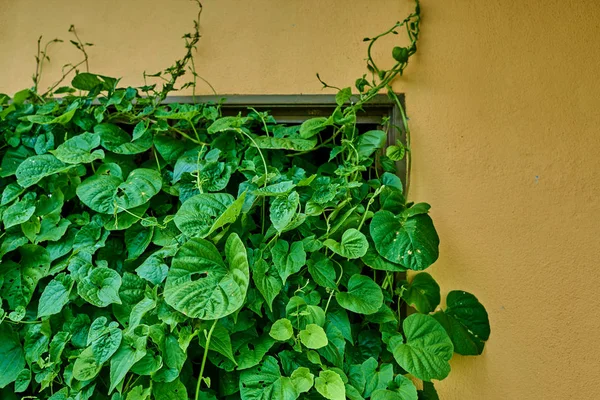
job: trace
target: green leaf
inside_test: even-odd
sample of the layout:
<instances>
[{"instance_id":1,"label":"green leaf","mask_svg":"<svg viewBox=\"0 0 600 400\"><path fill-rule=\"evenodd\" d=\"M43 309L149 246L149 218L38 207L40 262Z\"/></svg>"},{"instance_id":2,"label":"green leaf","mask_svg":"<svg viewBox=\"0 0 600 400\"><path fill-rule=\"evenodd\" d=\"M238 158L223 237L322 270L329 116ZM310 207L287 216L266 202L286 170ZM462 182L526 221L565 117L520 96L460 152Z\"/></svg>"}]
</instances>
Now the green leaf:
<instances>
[{"instance_id":1,"label":"green leaf","mask_svg":"<svg viewBox=\"0 0 600 400\"><path fill-rule=\"evenodd\" d=\"M41 296L38 305L38 318L39 318L60 313L63 307L68 303L70 292L73 286L73 281L70 275L68 275L61 273L48 283Z\"/></svg>"},{"instance_id":2,"label":"green leaf","mask_svg":"<svg viewBox=\"0 0 600 400\"><path fill-rule=\"evenodd\" d=\"M488 315L484 307L473 294L462 291L452 291L448 294L446 302L447 309L434 314L433 316L444 328L450 337L454 346L454 351L459 354L464 355L480 355L483 351L485 343L489 338L490 334L490 328Z\"/></svg>"},{"instance_id":3,"label":"green leaf","mask_svg":"<svg viewBox=\"0 0 600 400\"><path fill-rule=\"evenodd\" d=\"M203 239L193 238L186 242L175 256L168 274L164 292L166 302L175 309L191 318L197 318L207 320L219 319L236 311L243 305L249 283L249 267L246 250L238 235L234 233L228 237L225 247L225 255L229 265L225 264L217 248L211 243Z\"/></svg>"},{"instance_id":4,"label":"green leaf","mask_svg":"<svg viewBox=\"0 0 600 400\"><path fill-rule=\"evenodd\" d=\"M140 222L125 230L125 243L128 253L127 259L134 260L141 256L150 244L154 233L154 227L144 227Z\"/></svg>"},{"instance_id":5,"label":"green leaf","mask_svg":"<svg viewBox=\"0 0 600 400\"><path fill-rule=\"evenodd\" d=\"M100 138L98 135L86 132L69 139L62 144L55 150L50 152L59 160L67 164L91 163L96 160L103 159L105 155L103 150L93 150L100 145Z\"/></svg>"},{"instance_id":6,"label":"green leaf","mask_svg":"<svg viewBox=\"0 0 600 400\"><path fill-rule=\"evenodd\" d=\"M280 341L286 341L290 339L293 335L293 328L291 322L287 318L283 318L274 322L270 330L269 335L274 339Z\"/></svg>"},{"instance_id":7,"label":"green leaf","mask_svg":"<svg viewBox=\"0 0 600 400\"><path fill-rule=\"evenodd\" d=\"M423 390L419 390L418 393L418 400L440 400L436 390L432 382L423 382Z\"/></svg>"},{"instance_id":8,"label":"green leaf","mask_svg":"<svg viewBox=\"0 0 600 400\"><path fill-rule=\"evenodd\" d=\"M401 142L397 142L397 144L395 145L388 146L386 149L386 156L393 161L399 161L403 159L405 155L406 151L406 150L404 146Z\"/></svg>"},{"instance_id":9,"label":"green leaf","mask_svg":"<svg viewBox=\"0 0 600 400\"><path fill-rule=\"evenodd\" d=\"M105 149L117 154L130 155L142 153L150 149L153 144L152 132L148 131L138 139L132 141L132 139L130 135L122 129L116 125L108 123L104 123L94 126L94 133L99 135L101 144Z\"/></svg>"},{"instance_id":10,"label":"green leaf","mask_svg":"<svg viewBox=\"0 0 600 400\"><path fill-rule=\"evenodd\" d=\"M136 386L127 393L127 396L125 400L147 400L150 398L151 392L151 388L143 388L143 386L139 385L137 386ZM187 399L187 395L186 393L186 397Z\"/></svg>"},{"instance_id":11,"label":"green leaf","mask_svg":"<svg viewBox=\"0 0 600 400\"><path fill-rule=\"evenodd\" d=\"M14 182L7 185L4 189L2 193L1 199L0 206L3 206L8 204L19 197L24 191L24 190L21 186Z\"/></svg>"},{"instance_id":12,"label":"green leaf","mask_svg":"<svg viewBox=\"0 0 600 400\"><path fill-rule=\"evenodd\" d=\"M328 342L327 336L323 328L315 324L308 324L305 329L299 332L299 338L302 343L305 346L310 349L319 349L323 347L327 346Z\"/></svg>"},{"instance_id":13,"label":"green leaf","mask_svg":"<svg viewBox=\"0 0 600 400\"><path fill-rule=\"evenodd\" d=\"M15 381L19 376L20 372L25 368L25 359L22 347L17 333L13 331L9 324L3 323L5 324L0 324L0 389Z\"/></svg>"},{"instance_id":14,"label":"green leaf","mask_svg":"<svg viewBox=\"0 0 600 400\"><path fill-rule=\"evenodd\" d=\"M95 358L91 347L87 347L81 354L79 354L73 365L73 377L80 381L85 381L94 379L99 373L103 365L97 363Z\"/></svg>"},{"instance_id":15,"label":"green leaf","mask_svg":"<svg viewBox=\"0 0 600 400\"><path fill-rule=\"evenodd\" d=\"M406 343L403 343L402 336L398 335L391 338L388 346L398 364L405 370L419 379L427 381L434 379L441 380L447 377L450 371L449 361L453 354L453 344L443 327L431 316L420 314L412 314L403 321L403 330L406 337Z\"/></svg>"},{"instance_id":16,"label":"green leaf","mask_svg":"<svg viewBox=\"0 0 600 400\"><path fill-rule=\"evenodd\" d=\"M388 211L379 211L374 216L370 225L370 232L378 252L385 258L390 261L401 264L412 270L424 270L437 260L439 253L439 239L430 217L424 213L407 218L396 216Z\"/></svg>"},{"instance_id":17,"label":"green leaf","mask_svg":"<svg viewBox=\"0 0 600 400\"><path fill-rule=\"evenodd\" d=\"M364 234L356 229L352 228L345 231L342 236L340 243L332 239L328 239L322 243L335 253L343 257L350 259L356 259L364 256L369 248L369 244Z\"/></svg>"},{"instance_id":18,"label":"green leaf","mask_svg":"<svg viewBox=\"0 0 600 400\"><path fill-rule=\"evenodd\" d=\"M364 160L372 156L373 153L377 150L383 148L386 142L387 136L386 132L379 130L371 130L360 135L358 139L357 149L360 160Z\"/></svg>"},{"instance_id":19,"label":"green leaf","mask_svg":"<svg viewBox=\"0 0 600 400\"><path fill-rule=\"evenodd\" d=\"M373 269L394 272L405 272L406 268L399 264L391 262L383 258L379 254L371 244L366 253L361 259L365 264Z\"/></svg>"},{"instance_id":20,"label":"green leaf","mask_svg":"<svg viewBox=\"0 0 600 400\"><path fill-rule=\"evenodd\" d=\"M389 389L380 389L373 392L371 396L371 400L417 400L417 390L412 381L402 375L397 375L394 380Z\"/></svg>"},{"instance_id":21,"label":"green leaf","mask_svg":"<svg viewBox=\"0 0 600 400\"><path fill-rule=\"evenodd\" d=\"M278 240L272 248L271 251L273 262L284 285L289 276L298 272L306 263L306 254L302 242L293 242L290 247L288 242L284 240Z\"/></svg>"},{"instance_id":22,"label":"green leaf","mask_svg":"<svg viewBox=\"0 0 600 400\"><path fill-rule=\"evenodd\" d=\"M300 367L293 372L290 377L286 377L282 376L277 360L269 355L260 366L245 370L241 373L239 386L242 399L249 400L297 400L301 393L307 392L313 386L314 376L308 368Z\"/></svg>"},{"instance_id":23,"label":"green leaf","mask_svg":"<svg viewBox=\"0 0 600 400\"><path fill-rule=\"evenodd\" d=\"M365 379L365 389L363 395L366 397L370 397L374 391L386 388L391 381L393 380L394 372L392 364L383 364L380 366L378 361L375 358L371 357L364 361L361 366Z\"/></svg>"},{"instance_id":24,"label":"green leaf","mask_svg":"<svg viewBox=\"0 0 600 400\"><path fill-rule=\"evenodd\" d=\"M141 359L146 353L146 337L139 337L129 344L124 339L119 348L110 361L110 381L109 394L125 377L133 365Z\"/></svg>"},{"instance_id":25,"label":"green leaf","mask_svg":"<svg viewBox=\"0 0 600 400\"><path fill-rule=\"evenodd\" d=\"M152 392L155 399L168 400L188 400L188 395L187 390L184 384L177 378L174 382L164 383L153 383L152 388Z\"/></svg>"},{"instance_id":26,"label":"green leaf","mask_svg":"<svg viewBox=\"0 0 600 400\"><path fill-rule=\"evenodd\" d=\"M276 197L271 203L270 208L270 219L275 229L281 233L285 231L287 227L291 224L299 206L299 194L293 190L289 195Z\"/></svg>"},{"instance_id":27,"label":"green leaf","mask_svg":"<svg viewBox=\"0 0 600 400\"><path fill-rule=\"evenodd\" d=\"M91 209L97 212L105 214L112 214L137 207L147 202L155 195L159 192L162 186L162 179L159 173L155 170L143 168L139 168L132 171L125 182L117 176L101 174L94 175L88 178L79 185L76 191L77 195L82 202Z\"/></svg>"},{"instance_id":28,"label":"green leaf","mask_svg":"<svg viewBox=\"0 0 600 400\"><path fill-rule=\"evenodd\" d=\"M425 314L433 312L440 303L440 288L436 281L427 273L423 272L416 275L413 279L411 283L405 286L405 290L402 294L402 297L408 305L415 308L419 312Z\"/></svg>"},{"instance_id":29,"label":"green leaf","mask_svg":"<svg viewBox=\"0 0 600 400\"><path fill-rule=\"evenodd\" d=\"M70 167L59 160L54 156L50 154L46 154L42 155L37 155L28 158L19 165L16 171L17 183L24 188L27 188L37 183L44 178L69 169Z\"/></svg>"},{"instance_id":30,"label":"green leaf","mask_svg":"<svg viewBox=\"0 0 600 400\"><path fill-rule=\"evenodd\" d=\"M228 223L234 222L241 211L244 195L235 201L232 195L224 193L204 193L191 197L185 201L175 216L174 221L179 230L187 236L204 238L217 229Z\"/></svg>"},{"instance_id":31,"label":"green leaf","mask_svg":"<svg viewBox=\"0 0 600 400\"><path fill-rule=\"evenodd\" d=\"M361 314L373 314L377 312L383 303L383 294L380 286L367 276L356 274L350 278L347 286L348 292L340 292L336 293L336 299L341 307L353 312Z\"/></svg>"},{"instance_id":32,"label":"green leaf","mask_svg":"<svg viewBox=\"0 0 600 400\"><path fill-rule=\"evenodd\" d=\"M36 208L35 205L35 194L31 192L24 196L21 200L16 202L5 210L2 216L2 220L4 225L4 229L7 229L13 226L19 225L24 223L28 221L34 213ZM31 193L31 197L29 194Z\"/></svg>"},{"instance_id":33,"label":"green leaf","mask_svg":"<svg viewBox=\"0 0 600 400\"><path fill-rule=\"evenodd\" d=\"M316 135L325 129L330 126L330 122L327 118L323 117L316 117L307 120L302 123L300 127L299 134L301 138L305 139L309 139Z\"/></svg>"},{"instance_id":34,"label":"green leaf","mask_svg":"<svg viewBox=\"0 0 600 400\"><path fill-rule=\"evenodd\" d=\"M221 321L215 326L210 343L210 350L214 351L224 356L235 364L236 363L232 348L230 333ZM206 348L206 337L202 332L198 335L200 344L204 348ZM211 322L209 323L205 323L200 327L201 331L205 330L207 333L210 329Z\"/></svg>"},{"instance_id":35,"label":"green leaf","mask_svg":"<svg viewBox=\"0 0 600 400\"><path fill-rule=\"evenodd\" d=\"M121 276L115 271L105 267L98 267L91 270L87 276L82 281L78 283L77 291L80 296L89 303L99 307L105 307L113 303L121 304L121 300L119 296L119 289L121 286Z\"/></svg>"},{"instance_id":36,"label":"green leaf","mask_svg":"<svg viewBox=\"0 0 600 400\"><path fill-rule=\"evenodd\" d=\"M300 151L307 151L312 150L316 146L317 142L316 138L307 139L295 137L278 138L269 136L259 136L254 139L256 143L258 148L265 149L278 149Z\"/></svg>"},{"instance_id":37,"label":"green leaf","mask_svg":"<svg viewBox=\"0 0 600 400\"><path fill-rule=\"evenodd\" d=\"M71 84L74 88L81 90L87 91L91 91L99 86L103 91L110 90L116 85L117 81L116 79L100 75L84 72L79 73L72 79Z\"/></svg>"},{"instance_id":38,"label":"green leaf","mask_svg":"<svg viewBox=\"0 0 600 400\"><path fill-rule=\"evenodd\" d=\"M339 90L335 97L337 106L341 106L345 104L345 103L349 101L352 95L350 86L345 88L340 90Z\"/></svg>"},{"instance_id":39,"label":"green leaf","mask_svg":"<svg viewBox=\"0 0 600 400\"><path fill-rule=\"evenodd\" d=\"M321 395L327 399L332 400L346 400L346 393L344 383L342 379L339 374L331 370L327 370L325 371L321 371L318 378L315 379L315 388Z\"/></svg>"},{"instance_id":40,"label":"green leaf","mask_svg":"<svg viewBox=\"0 0 600 400\"><path fill-rule=\"evenodd\" d=\"M2 265L9 271L4 273L4 285L2 289L3 297L7 300L10 307L15 310L18 306L26 307L29 303L33 295L39 280L47 275L50 265L50 259L48 251L42 247L34 245L26 244L18 248L21 258L20 265L5 260Z\"/></svg>"},{"instance_id":41,"label":"green leaf","mask_svg":"<svg viewBox=\"0 0 600 400\"><path fill-rule=\"evenodd\" d=\"M257 288L266 301L267 304L270 310L272 310L272 304L274 299L281 291L283 287L283 283L280 278L278 268L276 268L274 264L268 264L263 258L255 261L252 273L253 280Z\"/></svg>"},{"instance_id":42,"label":"green leaf","mask_svg":"<svg viewBox=\"0 0 600 400\"><path fill-rule=\"evenodd\" d=\"M336 278L336 273L332 261L322 253L313 253L310 260L307 263L309 272L315 282L322 287L333 289L337 287L335 282Z\"/></svg>"},{"instance_id":43,"label":"green leaf","mask_svg":"<svg viewBox=\"0 0 600 400\"><path fill-rule=\"evenodd\" d=\"M29 385L32 377L31 370L27 369L23 369L19 374L16 380L15 381L15 393L20 393L25 391Z\"/></svg>"}]
</instances>

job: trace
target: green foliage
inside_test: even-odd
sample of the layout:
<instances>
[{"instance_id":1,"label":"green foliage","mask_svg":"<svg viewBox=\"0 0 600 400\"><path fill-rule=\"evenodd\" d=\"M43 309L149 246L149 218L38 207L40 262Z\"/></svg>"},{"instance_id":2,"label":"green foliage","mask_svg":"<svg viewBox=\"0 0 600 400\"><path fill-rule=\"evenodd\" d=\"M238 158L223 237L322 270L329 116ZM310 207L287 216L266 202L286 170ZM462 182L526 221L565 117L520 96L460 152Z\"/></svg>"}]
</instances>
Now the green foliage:
<instances>
[{"instance_id":1,"label":"green foliage","mask_svg":"<svg viewBox=\"0 0 600 400\"><path fill-rule=\"evenodd\" d=\"M58 85L87 62L87 47L71 27L84 60L65 68L65 75L44 94L39 91L41 66L47 57L47 46L39 49L34 87L0 99L0 397L48 400L324 399L437 399L431 380L447 377L453 352L468 355L480 354L490 333L487 312L474 296L464 292L449 292L446 310L439 310L440 288L428 273L420 273L409 283L403 274L406 270L424 270L437 260L439 240L426 203L407 203L409 181L395 175L395 162L404 159L410 165L410 134L402 106L389 87L394 77L401 75L416 47L421 13L417 11L369 41L367 62L371 78L358 78L355 93L348 87L337 90L335 112L292 126L281 125L265 111L223 117L220 104L164 104L188 68L196 85L192 54L199 37L197 20L194 32L185 36L186 54L170 68L144 78L161 77L164 86L119 87L117 79L85 72L76 73L69 86ZM405 119L400 130L384 120L381 130L364 131L355 122L365 103L382 90L388 90ZM393 68L382 71L370 55L376 40L405 28L411 45L392 50ZM388 138L404 133L407 140L389 146ZM403 302L415 308L416 315L402 315ZM424 380L422 392L412 383L414 378Z\"/></svg>"}]
</instances>

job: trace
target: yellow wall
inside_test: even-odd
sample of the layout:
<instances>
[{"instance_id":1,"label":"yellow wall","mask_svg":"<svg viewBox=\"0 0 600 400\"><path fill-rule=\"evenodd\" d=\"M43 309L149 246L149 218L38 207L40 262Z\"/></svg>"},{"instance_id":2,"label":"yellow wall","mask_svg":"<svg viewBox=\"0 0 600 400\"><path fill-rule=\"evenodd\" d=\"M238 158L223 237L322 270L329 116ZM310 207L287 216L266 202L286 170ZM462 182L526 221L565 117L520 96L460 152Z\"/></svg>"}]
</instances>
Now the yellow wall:
<instances>
[{"instance_id":1,"label":"yellow wall","mask_svg":"<svg viewBox=\"0 0 600 400\"><path fill-rule=\"evenodd\" d=\"M598 399L600 395L600 299L599 231L600 139L600 3L596 0L451 0L439 1L423 0L423 34L418 53L396 90L405 92L413 130L414 153L413 200L430 202L442 242L440 259L431 270L445 292L457 288L475 293L489 310L493 333L482 358L456 358L450 378L439 385L442 400L519 399ZM378 33L408 13L408 0L206 0L197 64L199 72L222 93L320 93L320 86L313 76L318 70L331 84L348 85L363 72L365 47L362 37ZM179 37L187 30L195 11L191 1L127 0L0 0L0 92L13 92L29 84L37 35L68 37L69 24L76 24L82 37L96 44L90 51L92 71L125 77L125 83L139 84L142 71L154 72L182 53ZM58 65L77 56L66 45L54 46L50 74L55 79ZM387 58L390 43L380 48L380 58Z\"/></svg>"}]
</instances>

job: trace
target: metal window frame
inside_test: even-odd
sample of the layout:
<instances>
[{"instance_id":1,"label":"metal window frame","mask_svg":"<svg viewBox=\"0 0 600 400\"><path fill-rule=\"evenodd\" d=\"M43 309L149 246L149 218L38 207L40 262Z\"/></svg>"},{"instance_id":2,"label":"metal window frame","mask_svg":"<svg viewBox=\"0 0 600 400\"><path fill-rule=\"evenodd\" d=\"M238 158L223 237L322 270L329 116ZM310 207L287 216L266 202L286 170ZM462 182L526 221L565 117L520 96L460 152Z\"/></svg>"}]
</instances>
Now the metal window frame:
<instances>
[{"instance_id":1,"label":"metal window frame","mask_svg":"<svg viewBox=\"0 0 600 400\"><path fill-rule=\"evenodd\" d=\"M224 115L235 115L240 112L245 113L250 106L259 111L269 111L278 122L292 124L298 124L309 118L331 115L336 106L335 95L324 94L274 95L262 95L226 95L170 96L165 99L164 103L168 104L175 103L221 103L222 110ZM386 95L379 94L363 105L364 113L357 114L357 124L364 124L379 125L383 117L389 117L391 124L401 128L401 133L396 129L390 129L387 140L392 145L399 139L405 141L401 112L396 103ZM397 163L398 174L403 181L406 174L406 164L405 159ZM396 93L401 103L405 108L405 96L401 93ZM402 183L406 186L406 182Z\"/></svg>"}]
</instances>

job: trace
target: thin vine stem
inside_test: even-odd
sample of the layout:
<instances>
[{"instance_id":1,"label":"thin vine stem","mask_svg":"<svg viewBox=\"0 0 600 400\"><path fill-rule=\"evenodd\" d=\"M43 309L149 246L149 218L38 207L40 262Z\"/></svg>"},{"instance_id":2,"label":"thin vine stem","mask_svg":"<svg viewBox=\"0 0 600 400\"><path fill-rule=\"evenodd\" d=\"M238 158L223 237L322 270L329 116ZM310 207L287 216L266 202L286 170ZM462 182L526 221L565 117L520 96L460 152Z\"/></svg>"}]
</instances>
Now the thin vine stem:
<instances>
[{"instance_id":1,"label":"thin vine stem","mask_svg":"<svg viewBox=\"0 0 600 400\"><path fill-rule=\"evenodd\" d=\"M195 400L199 399L201 384L204 378L203 377L205 367L208 353L210 345L210 341L214 330L218 321L219 320L214 320L214 321L206 337L206 343L205 347L201 366L196 387Z\"/></svg>"}]
</instances>

